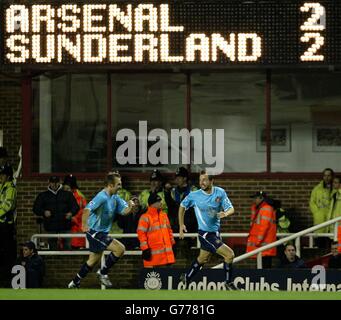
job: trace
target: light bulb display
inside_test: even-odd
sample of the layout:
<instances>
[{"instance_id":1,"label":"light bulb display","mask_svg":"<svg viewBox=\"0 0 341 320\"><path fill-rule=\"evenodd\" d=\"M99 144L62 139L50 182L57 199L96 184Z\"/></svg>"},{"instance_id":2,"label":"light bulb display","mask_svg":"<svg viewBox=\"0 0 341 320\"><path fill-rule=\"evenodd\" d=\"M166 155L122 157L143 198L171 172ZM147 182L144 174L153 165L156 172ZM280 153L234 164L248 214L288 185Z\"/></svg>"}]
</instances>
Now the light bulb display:
<instances>
[{"instance_id":1,"label":"light bulb display","mask_svg":"<svg viewBox=\"0 0 341 320\"><path fill-rule=\"evenodd\" d=\"M267 2L235 1L185 2L164 1L160 3L149 1L102 1L98 4L95 0L74 1L45 1L43 5L32 1L14 1L0 6L3 24L0 41L2 54L0 58L1 64L108 64L112 65L157 64L204 64L209 64L222 66L245 65L257 66L325 64L337 63L341 58L341 20L338 15L341 11L341 2L326 0L314 2L284 0Z\"/></svg>"}]
</instances>

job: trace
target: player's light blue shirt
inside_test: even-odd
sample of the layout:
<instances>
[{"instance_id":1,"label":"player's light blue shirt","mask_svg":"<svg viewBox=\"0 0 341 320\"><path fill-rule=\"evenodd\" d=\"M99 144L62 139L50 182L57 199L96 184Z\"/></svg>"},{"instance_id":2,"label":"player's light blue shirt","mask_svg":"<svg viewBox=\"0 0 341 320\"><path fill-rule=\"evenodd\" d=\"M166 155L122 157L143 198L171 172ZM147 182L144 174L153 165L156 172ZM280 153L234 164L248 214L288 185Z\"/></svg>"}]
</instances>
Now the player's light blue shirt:
<instances>
[{"instance_id":1,"label":"player's light blue shirt","mask_svg":"<svg viewBox=\"0 0 341 320\"><path fill-rule=\"evenodd\" d=\"M111 196L104 190L102 190L88 203L86 207L90 210L88 221L88 225L90 229L99 232L107 232L107 233L111 230L114 218L116 214L124 214L124 210L128 207L128 204L116 194Z\"/></svg>"},{"instance_id":2,"label":"player's light blue shirt","mask_svg":"<svg viewBox=\"0 0 341 320\"><path fill-rule=\"evenodd\" d=\"M233 207L231 202L227 196L226 192L222 188L213 186L211 195L200 189L191 193L179 204L187 210L191 207L194 207L195 212L198 223L198 229L204 231L211 232L215 232L220 230L220 219L217 214L222 211L226 211Z\"/></svg>"}]
</instances>

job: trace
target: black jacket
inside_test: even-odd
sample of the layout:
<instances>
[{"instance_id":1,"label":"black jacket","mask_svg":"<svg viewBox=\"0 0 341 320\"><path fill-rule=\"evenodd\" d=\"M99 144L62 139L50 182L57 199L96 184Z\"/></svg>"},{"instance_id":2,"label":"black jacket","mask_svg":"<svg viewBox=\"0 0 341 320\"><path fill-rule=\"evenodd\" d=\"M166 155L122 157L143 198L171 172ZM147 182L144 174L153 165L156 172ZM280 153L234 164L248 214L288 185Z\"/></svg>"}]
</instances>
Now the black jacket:
<instances>
[{"instance_id":1,"label":"black jacket","mask_svg":"<svg viewBox=\"0 0 341 320\"><path fill-rule=\"evenodd\" d=\"M141 207L140 207L137 213L131 213L127 215L117 215L118 217L117 224L123 231L123 233L136 233L137 231L138 223L141 216L144 213ZM140 246L139 240L136 238L122 238L120 241L125 245L128 250L129 250L141 247Z\"/></svg>"},{"instance_id":2,"label":"black jacket","mask_svg":"<svg viewBox=\"0 0 341 320\"><path fill-rule=\"evenodd\" d=\"M178 232L179 230L178 212L180 204L185 197L192 191L193 186L189 184L185 187L181 188L177 186L171 190L165 191L165 200L167 204L168 210L168 216L173 232ZM185 211L184 222L188 232L193 233L198 232L198 225L193 206Z\"/></svg>"},{"instance_id":3,"label":"black jacket","mask_svg":"<svg viewBox=\"0 0 341 320\"><path fill-rule=\"evenodd\" d=\"M297 256L295 256L295 260L293 262L289 262L289 261L284 255L284 257L279 266L279 268L288 269L293 269L306 268L305 261Z\"/></svg>"},{"instance_id":4,"label":"black jacket","mask_svg":"<svg viewBox=\"0 0 341 320\"><path fill-rule=\"evenodd\" d=\"M45 230L55 232L63 231L67 231L71 230L71 219L66 219L65 217L66 213L71 212L73 217L79 211L79 207L72 193L72 192L62 190L61 187L57 191L53 191L49 187L48 190L39 194L35 200L33 208L33 212L38 216L42 216ZM46 218L44 214L45 210L51 211L51 217Z\"/></svg>"},{"instance_id":5,"label":"black jacket","mask_svg":"<svg viewBox=\"0 0 341 320\"><path fill-rule=\"evenodd\" d=\"M43 279L45 272L45 265L44 261L39 255L35 254L34 254L30 257L23 257L19 258L17 264L20 264L24 266L26 271L26 288L38 288L42 287Z\"/></svg>"},{"instance_id":6,"label":"black jacket","mask_svg":"<svg viewBox=\"0 0 341 320\"><path fill-rule=\"evenodd\" d=\"M328 268L331 269L341 269L341 254L339 254L336 256L331 255L329 259Z\"/></svg>"}]
</instances>

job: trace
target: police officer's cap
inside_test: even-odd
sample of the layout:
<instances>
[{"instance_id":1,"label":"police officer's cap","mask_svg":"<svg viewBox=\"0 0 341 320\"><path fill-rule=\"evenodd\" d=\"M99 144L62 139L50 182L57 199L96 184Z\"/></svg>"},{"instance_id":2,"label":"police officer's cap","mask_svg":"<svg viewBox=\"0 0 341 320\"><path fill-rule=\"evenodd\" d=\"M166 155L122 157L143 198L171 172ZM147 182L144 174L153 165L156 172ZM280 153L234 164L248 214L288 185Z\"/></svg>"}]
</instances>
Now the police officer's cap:
<instances>
[{"instance_id":1,"label":"police officer's cap","mask_svg":"<svg viewBox=\"0 0 341 320\"><path fill-rule=\"evenodd\" d=\"M181 167L177 168L175 175L177 176L186 177L188 178L188 170L184 167Z\"/></svg>"},{"instance_id":2,"label":"police officer's cap","mask_svg":"<svg viewBox=\"0 0 341 320\"><path fill-rule=\"evenodd\" d=\"M67 185L70 186L71 189L78 189L77 180L75 176L71 174L70 174L66 176L65 176L64 180L63 185Z\"/></svg>"},{"instance_id":3,"label":"police officer's cap","mask_svg":"<svg viewBox=\"0 0 341 320\"><path fill-rule=\"evenodd\" d=\"M163 181L163 178L160 172L160 171L155 169L155 171L154 169L150 177L150 181L154 180L159 181Z\"/></svg>"},{"instance_id":4,"label":"police officer's cap","mask_svg":"<svg viewBox=\"0 0 341 320\"><path fill-rule=\"evenodd\" d=\"M5 164L0 167L0 174L3 174L9 177L12 177L13 175L13 169L11 165L9 164Z\"/></svg>"},{"instance_id":5,"label":"police officer's cap","mask_svg":"<svg viewBox=\"0 0 341 320\"><path fill-rule=\"evenodd\" d=\"M266 192L263 191L259 191L255 193L250 196L250 198L263 197L264 199L267 195Z\"/></svg>"}]
</instances>

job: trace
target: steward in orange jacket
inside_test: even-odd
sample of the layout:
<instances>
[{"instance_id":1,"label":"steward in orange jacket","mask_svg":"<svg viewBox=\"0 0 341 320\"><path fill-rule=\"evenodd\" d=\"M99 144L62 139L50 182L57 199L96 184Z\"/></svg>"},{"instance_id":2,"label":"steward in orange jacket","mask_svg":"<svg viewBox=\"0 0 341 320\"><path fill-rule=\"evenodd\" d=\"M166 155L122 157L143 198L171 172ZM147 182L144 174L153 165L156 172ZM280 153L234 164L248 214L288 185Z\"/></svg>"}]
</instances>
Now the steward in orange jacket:
<instances>
[{"instance_id":1,"label":"steward in orange jacket","mask_svg":"<svg viewBox=\"0 0 341 320\"><path fill-rule=\"evenodd\" d=\"M76 215L72 217L71 226L71 233L83 233L82 226L82 220L83 210L87 204L86 198L85 197L78 188L77 181L75 176L70 174L64 178L63 187L64 190L72 192L75 199L80 209L79 210ZM85 238L71 238L71 244L72 248L86 248L86 243Z\"/></svg>"},{"instance_id":2,"label":"steward in orange jacket","mask_svg":"<svg viewBox=\"0 0 341 320\"><path fill-rule=\"evenodd\" d=\"M260 191L252 196L256 200L252 206L251 225L249 235L247 241L247 252L249 252L266 245L274 242L277 240L276 235L277 231L275 210L271 204L271 200L267 198L264 192ZM276 256L277 251L275 246L274 248L269 249L262 252L262 257L269 257ZM256 255L252 257L252 258L256 258ZM271 267L271 261L270 264Z\"/></svg>"},{"instance_id":3,"label":"steward in orange jacket","mask_svg":"<svg viewBox=\"0 0 341 320\"><path fill-rule=\"evenodd\" d=\"M341 253L341 223L340 220L337 228L337 251Z\"/></svg>"},{"instance_id":4,"label":"steward in orange jacket","mask_svg":"<svg viewBox=\"0 0 341 320\"><path fill-rule=\"evenodd\" d=\"M142 251L142 255L144 267L151 268L151 267L171 264L175 263L175 259L172 247L175 243L167 214L161 211L162 204L162 200L160 196L152 192L148 199L148 211L140 217L137 230L138 238L140 242L140 247Z\"/></svg>"}]
</instances>

